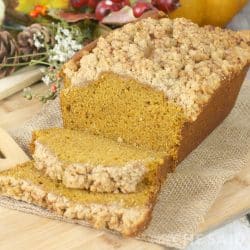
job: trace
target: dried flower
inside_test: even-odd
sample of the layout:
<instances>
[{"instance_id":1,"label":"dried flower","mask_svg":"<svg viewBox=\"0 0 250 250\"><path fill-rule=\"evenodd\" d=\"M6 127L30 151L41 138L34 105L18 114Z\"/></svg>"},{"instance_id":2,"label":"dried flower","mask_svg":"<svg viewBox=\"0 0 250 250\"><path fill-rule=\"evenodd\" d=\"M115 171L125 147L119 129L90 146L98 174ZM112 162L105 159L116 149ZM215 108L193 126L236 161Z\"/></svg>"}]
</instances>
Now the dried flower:
<instances>
[{"instance_id":1,"label":"dried flower","mask_svg":"<svg viewBox=\"0 0 250 250\"><path fill-rule=\"evenodd\" d=\"M63 63L67 61L69 59L78 51L82 48L83 44L83 39L80 39L80 41L79 41L79 37L81 38L82 36L80 29L76 27L73 28L65 27L59 25L56 32L55 39L55 45L49 52L49 62L56 62Z\"/></svg>"},{"instance_id":2,"label":"dried flower","mask_svg":"<svg viewBox=\"0 0 250 250\"><path fill-rule=\"evenodd\" d=\"M48 86L52 81L51 80L49 76L50 75L44 75L41 80Z\"/></svg>"},{"instance_id":3,"label":"dried flower","mask_svg":"<svg viewBox=\"0 0 250 250\"><path fill-rule=\"evenodd\" d=\"M70 25L66 23L63 22L55 24L52 24L51 30L54 30L54 44L50 47L46 44L42 32L37 32L33 35L34 45L37 49L44 48L46 49L46 56L41 60L32 60L31 63L36 64L41 64L49 66L48 68L43 71L43 75L42 80L49 88L48 92L44 95L37 95L32 93L30 89L25 89L23 96L29 100L35 97L41 101L45 103L49 100L54 100L60 91L61 83L61 78L59 73L61 69L63 63L69 59L78 51L83 47L83 43L84 39L89 39L89 36L83 32L81 30L77 25Z\"/></svg>"},{"instance_id":4,"label":"dried flower","mask_svg":"<svg viewBox=\"0 0 250 250\"><path fill-rule=\"evenodd\" d=\"M33 10L31 10L29 14L32 18L36 18L41 15L41 16L45 16L47 12L48 9L47 6L41 5L36 5Z\"/></svg>"},{"instance_id":5,"label":"dried flower","mask_svg":"<svg viewBox=\"0 0 250 250\"><path fill-rule=\"evenodd\" d=\"M45 39L44 35L40 32L36 33L33 35L34 46L38 49L38 50L45 47L44 41L45 43Z\"/></svg>"},{"instance_id":6,"label":"dried flower","mask_svg":"<svg viewBox=\"0 0 250 250\"><path fill-rule=\"evenodd\" d=\"M41 15L44 16L47 14L48 7L44 5L36 5L34 9L36 11Z\"/></svg>"}]
</instances>

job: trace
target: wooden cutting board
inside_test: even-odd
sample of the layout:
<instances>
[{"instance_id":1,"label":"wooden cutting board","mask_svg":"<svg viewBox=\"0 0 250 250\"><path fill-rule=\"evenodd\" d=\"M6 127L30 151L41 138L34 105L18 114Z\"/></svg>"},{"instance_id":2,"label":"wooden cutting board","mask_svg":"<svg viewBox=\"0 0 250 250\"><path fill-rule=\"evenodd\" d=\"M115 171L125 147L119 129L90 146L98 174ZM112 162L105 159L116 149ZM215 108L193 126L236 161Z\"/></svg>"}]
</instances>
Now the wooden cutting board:
<instances>
[{"instance_id":1,"label":"wooden cutting board","mask_svg":"<svg viewBox=\"0 0 250 250\"><path fill-rule=\"evenodd\" d=\"M0 100L2 100L7 97L27 87L28 87L34 83L41 80L43 73L42 75L42 70L45 68L41 66L27 66L29 67L25 67L14 73L10 76L0 79Z\"/></svg>"},{"instance_id":2,"label":"wooden cutting board","mask_svg":"<svg viewBox=\"0 0 250 250\"><path fill-rule=\"evenodd\" d=\"M133 239L126 239L100 231L77 225L47 219L37 216L18 212L0 207L0 249L51 249L81 249L94 250L105 249L144 250L161 250L165 249L161 246L140 241ZM219 196L207 215L204 222L200 225L199 229L198 236L205 234L210 231L244 215L250 212L250 153L249 155L249 163L248 167L233 179L224 185ZM37 102L33 101L25 101L18 93L4 101L0 101L0 127L8 128L16 126L19 122L26 120L39 110L41 105ZM28 158L3 129L0 129L0 149L5 157L5 159L0 159L0 169L16 163L18 161L22 162L27 160ZM37 92L45 88L42 85L38 84L33 87Z\"/></svg>"},{"instance_id":3,"label":"wooden cutting board","mask_svg":"<svg viewBox=\"0 0 250 250\"><path fill-rule=\"evenodd\" d=\"M23 151L9 135L8 135L6 131L1 128L0 129L0 171L6 170L17 164L25 162L29 160L29 158Z\"/></svg>"}]
</instances>

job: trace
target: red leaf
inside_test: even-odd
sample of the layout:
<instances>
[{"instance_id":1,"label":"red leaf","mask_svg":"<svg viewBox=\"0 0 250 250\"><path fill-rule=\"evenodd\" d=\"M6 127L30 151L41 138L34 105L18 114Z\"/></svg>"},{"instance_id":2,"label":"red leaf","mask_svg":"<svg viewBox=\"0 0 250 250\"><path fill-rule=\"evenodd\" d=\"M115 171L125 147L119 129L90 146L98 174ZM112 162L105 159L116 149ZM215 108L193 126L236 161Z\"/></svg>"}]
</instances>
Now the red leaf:
<instances>
[{"instance_id":1,"label":"red leaf","mask_svg":"<svg viewBox=\"0 0 250 250\"><path fill-rule=\"evenodd\" d=\"M112 24L121 25L131 22L134 22L138 20L150 17L154 19L157 19L165 15L164 13L156 9L153 9L145 12L141 17L137 18L135 17L133 13L133 9L129 6L126 6L121 9L121 10L114 12L111 13L107 16L103 18L102 23L108 24Z\"/></svg>"},{"instance_id":2,"label":"red leaf","mask_svg":"<svg viewBox=\"0 0 250 250\"><path fill-rule=\"evenodd\" d=\"M68 22L77 22L81 20L90 19L94 19L94 20L96 19L94 14L88 13L81 13L65 12L60 12L59 14L60 18Z\"/></svg>"}]
</instances>

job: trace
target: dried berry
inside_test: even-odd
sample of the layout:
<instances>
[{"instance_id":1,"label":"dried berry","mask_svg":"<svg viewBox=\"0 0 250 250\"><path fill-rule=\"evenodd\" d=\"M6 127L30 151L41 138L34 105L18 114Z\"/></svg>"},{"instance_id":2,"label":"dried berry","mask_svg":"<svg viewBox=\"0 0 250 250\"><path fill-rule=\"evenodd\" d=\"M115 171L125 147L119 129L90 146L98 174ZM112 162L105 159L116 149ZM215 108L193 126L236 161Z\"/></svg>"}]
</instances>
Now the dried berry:
<instances>
[{"instance_id":1,"label":"dried berry","mask_svg":"<svg viewBox=\"0 0 250 250\"><path fill-rule=\"evenodd\" d=\"M168 13L174 10L180 6L179 0L152 0L152 4L160 10Z\"/></svg>"},{"instance_id":2,"label":"dried berry","mask_svg":"<svg viewBox=\"0 0 250 250\"><path fill-rule=\"evenodd\" d=\"M88 0L70 0L72 7L76 8L80 8L87 5L88 4Z\"/></svg>"},{"instance_id":3,"label":"dried berry","mask_svg":"<svg viewBox=\"0 0 250 250\"><path fill-rule=\"evenodd\" d=\"M152 9L152 5L150 3L144 2L137 2L133 7L133 13L135 17L139 17L146 11Z\"/></svg>"},{"instance_id":4,"label":"dried berry","mask_svg":"<svg viewBox=\"0 0 250 250\"><path fill-rule=\"evenodd\" d=\"M50 88L51 92L54 93L57 91L57 86L54 84L52 84Z\"/></svg>"},{"instance_id":5,"label":"dried berry","mask_svg":"<svg viewBox=\"0 0 250 250\"><path fill-rule=\"evenodd\" d=\"M123 7L126 6L130 6L130 0L112 0L112 2L116 3L120 3Z\"/></svg>"},{"instance_id":6,"label":"dried berry","mask_svg":"<svg viewBox=\"0 0 250 250\"><path fill-rule=\"evenodd\" d=\"M123 8L125 6L130 6L131 5L130 0L124 0L121 2ZM113 1L114 1L115 0L113 0Z\"/></svg>"},{"instance_id":7,"label":"dried berry","mask_svg":"<svg viewBox=\"0 0 250 250\"><path fill-rule=\"evenodd\" d=\"M29 16L33 18L36 18L40 16L41 14L41 16L45 16L47 14L47 10L48 10L47 6L43 5L36 5L32 11L30 11Z\"/></svg>"},{"instance_id":8,"label":"dried berry","mask_svg":"<svg viewBox=\"0 0 250 250\"><path fill-rule=\"evenodd\" d=\"M46 6L42 5L36 5L34 9L36 12L43 16L45 16L48 8Z\"/></svg>"},{"instance_id":9,"label":"dried berry","mask_svg":"<svg viewBox=\"0 0 250 250\"><path fill-rule=\"evenodd\" d=\"M88 7L95 9L99 2L99 0L88 0L88 5L87 3Z\"/></svg>"},{"instance_id":10,"label":"dried berry","mask_svg":"<svg viewBox=\"0 0 250 250\"><path fill-rule=\"evenodd\" d=\"M95 15L97 19L98 20L100 21L111 12L118 11L122 8L122 4L120 3L116 3L110 0L103 0L98 3L98 4L95 11Z\"/></svg>"},{"instance_id":11,"label":"dried berry","mask_svg":"<svg viewBox=\"0 0 250 250\"><path fill-rule=\"evenodd\" d=\"M29 16L33 18L37 18L39 15L39 14L36 10L32 10L29 14Z\"/></svg>"}]
</instances>

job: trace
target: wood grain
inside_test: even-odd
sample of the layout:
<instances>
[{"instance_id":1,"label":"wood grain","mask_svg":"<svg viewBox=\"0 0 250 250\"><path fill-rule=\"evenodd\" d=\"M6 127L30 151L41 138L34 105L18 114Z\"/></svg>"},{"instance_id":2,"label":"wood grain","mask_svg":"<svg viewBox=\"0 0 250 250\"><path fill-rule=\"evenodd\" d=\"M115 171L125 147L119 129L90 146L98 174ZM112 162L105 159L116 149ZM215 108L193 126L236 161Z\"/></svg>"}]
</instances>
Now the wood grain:
<instances>
[{"instance_id":1,"label":"wood grain","mask_svg":"<svg viewBox=\"0 0 250 250\"><path fill-rule=\"evenodd\" d=\"M0 100L1 100L25 88L36 82L41 80L42 75L42 71L41 70L45 67L37 66L32 66L34 67L30 67L24 68L18 72L2 79L0 79Z\"/></svg>"},{"instance_id":2,"label":"wood grain","mask_svg":"<svg viewBox=\"0 0 250 250\"><path fill-rule=\"evenodd\" d=\"M0 127L8 129L10 129L17 126L21 124L30 118L37 112L41 109L42 104L36 100L33 100L29 101L22 97L22 94L23 93L19 92L3 100L0 100ZM32 91L39 94L43 93L46 89L46 86L43 84L36 84L32 86Z\"/></svg>"},{"instance_id":3,"label":"wood grain","mask_svg":"<svg viewBox=\"0 0 250 250\"><path fill-rule=\"evenodd\" d=\"M161 246L148 243L132 239L126 239L100 231L77 225L70 224L63 222L51 220L28 214L18 212L0 207L0 249L43 249L67 249L110 250L117 249L128 250L132 249L137 250L161 250L166 249ZM196 236L200 236L243 215L250 211L250 153L249 155L249 167L236 176L235 178L224 185L219 196L207 215L204 222L200 226ZM21 97L20 93L12 96L0 102L0 127L7 128L13 127L26 120L41 109L41 104L36 101L27 101ZM44 85L37 84L32 87L36 92L41 92L45 89Z\"/></svg>"},{"instance_id":4,"label":"wood grain","mask_svg":"<svg viewBox=\"0 0 250 250\"><path fill-rule=\"evenodd\" d=\"M29 158L24 152L16 143L7 133L6 131L0 128L0 150L2 158L1 156L0 160L0 171L6 170L16 165L17 164L25 162L29 160Z\"/></svg>"},{"instance_id":5,"label":"wood grain","mask_svg":"<svg viewBox=\"0 0 250 250\"><path fill-rule=\"evenodd\" d=\"M117 249L122 250L164 250L161 246L135 240L131 238L123 239L117 236L106 233L105 232L83 227L78 225L75 225L53 220L51 220L28 214L20 213L20 212L3 208L0 208L0 248L6 250L11 250L16 249L21 250L33 249L40 250L61 249L101 250L113 250Z\"/></svg>"}]
</instances>

